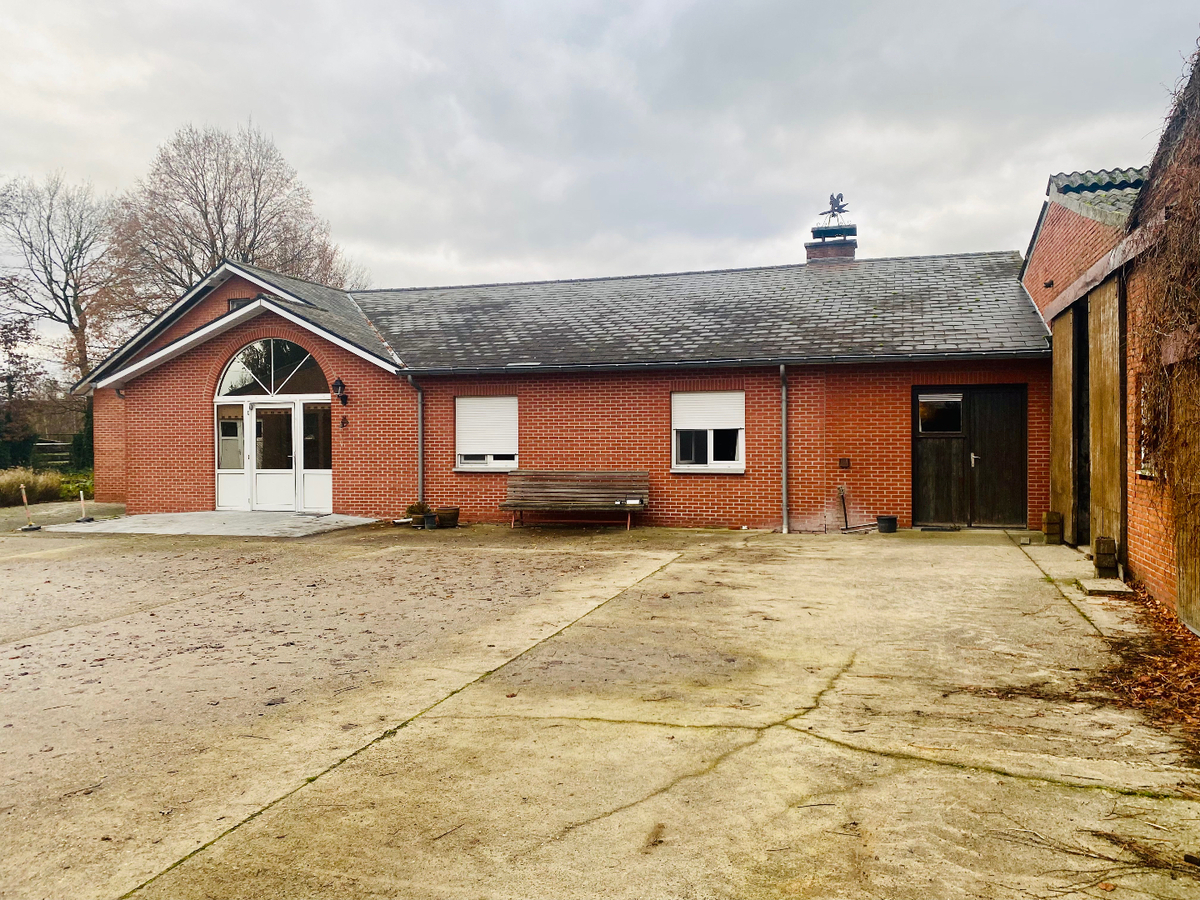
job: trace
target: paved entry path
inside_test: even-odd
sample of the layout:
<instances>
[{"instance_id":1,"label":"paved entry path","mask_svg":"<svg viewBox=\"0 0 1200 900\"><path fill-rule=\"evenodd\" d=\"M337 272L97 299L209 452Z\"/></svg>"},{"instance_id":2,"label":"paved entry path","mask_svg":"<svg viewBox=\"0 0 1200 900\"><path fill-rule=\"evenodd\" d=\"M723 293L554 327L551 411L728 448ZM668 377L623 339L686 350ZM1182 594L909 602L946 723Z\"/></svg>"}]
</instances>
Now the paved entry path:
<instances>
[{"instance_id":1,"label":"paved entry path","mask_svg":"<svg viewBox=\"0 0 1200 900\"><path fill-rule=\"evenodd\" d=\"M289 512L247 511L202 511L196 512L123 516L98 520L88 523L72 523L47 526L46 531L88 534L127 534L268 537L301 537L373 523L373 519L333 514L312 514Z\"/></svg>"},{"instance_id":2,"label":"paved entry path","mask_svg":"<svg viewBox=\"0 0 1200 900\"><path fill-rule=\"evenodd\" d=\"M1113 896L1197 897L1200 883L1181 858L1200 847L1200 779L1174 738L1080 687L1111 659L1102 635L1127 629L1119 602L1084 598L1066 584L1088 568L1070 548L1020 545L1002 533L807 536L653 531L560 532L479 528L430 535L375 527L289 542L44 535L0 537L0 642L0 896L183 898L905 898Z\"/></svg>"}]
</instances>

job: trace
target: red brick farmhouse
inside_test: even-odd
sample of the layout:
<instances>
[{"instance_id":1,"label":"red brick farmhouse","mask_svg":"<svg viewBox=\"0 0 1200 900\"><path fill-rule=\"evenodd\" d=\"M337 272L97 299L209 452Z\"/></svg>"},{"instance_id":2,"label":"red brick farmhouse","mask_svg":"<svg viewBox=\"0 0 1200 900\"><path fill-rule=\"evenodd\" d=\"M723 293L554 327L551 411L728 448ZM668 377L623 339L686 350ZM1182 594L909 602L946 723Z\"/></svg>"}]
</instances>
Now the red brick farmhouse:
<instances>
[{"instance_id":1,"label":"red brick farmhouse","mask_svg":"<svg viewBox=\"0 0 1200 900\"><path fill-rule=\"evenodd\" d=\"M896 514L900 524L1039 526L1049 500L1050 353L1046 327L1018 278L1021 256L1008 252L855 261L853 240L817 243L805 265L631 277L346 293L235 262L222 264L76 387L94 392L97 499L127 502L129 512L274 509L393 517L422 493L431 504L460 506L465 521L508 521L500 507L510 469L646 471L651 481L645 524L828 530Z\"/></svg>"}]
</instances>

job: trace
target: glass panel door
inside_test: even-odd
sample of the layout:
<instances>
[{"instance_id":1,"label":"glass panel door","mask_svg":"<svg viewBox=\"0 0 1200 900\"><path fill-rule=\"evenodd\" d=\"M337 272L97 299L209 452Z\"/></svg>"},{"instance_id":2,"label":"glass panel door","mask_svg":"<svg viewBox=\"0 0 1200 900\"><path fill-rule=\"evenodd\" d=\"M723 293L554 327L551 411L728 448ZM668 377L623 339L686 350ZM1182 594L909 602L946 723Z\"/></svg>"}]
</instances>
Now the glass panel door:
<instances>
[{"instance_id":1,"label":"glass panel door","mask_svg":"<svg viewBox=\"0 0 1200 900\"><path fill-rule=\"evenodd\" d=\"M293 404L254 405L254 508L266 510L291 510L296 508L296 481L293 424Z\"/></svg>"},{"instance_id":2,"label":"glass panel door","mask_svg":"<svg viewBox=\"0 0 1200 900\"><path fill-rule=\"evenodd\" d=\"M332 448L331 405L327 402L303 403L302 440L303 445L301 482L302 486L302 508L307 511L332 512Z\"/></svg>"},{"instance_id":3,"label":"glass panel door","mask_svg":"<svg viewBox=\"0 0 1200 900\"><path fill-rule=\"evenodd\" d=\"M216 408L216 459L217 465L216 480L217 494L216 505L218 509L246 509L250 507L249 481L246 470L247 466L245 442L245 409L242 403L230 404L219 404Z\"/></svg>"}]
</instances>

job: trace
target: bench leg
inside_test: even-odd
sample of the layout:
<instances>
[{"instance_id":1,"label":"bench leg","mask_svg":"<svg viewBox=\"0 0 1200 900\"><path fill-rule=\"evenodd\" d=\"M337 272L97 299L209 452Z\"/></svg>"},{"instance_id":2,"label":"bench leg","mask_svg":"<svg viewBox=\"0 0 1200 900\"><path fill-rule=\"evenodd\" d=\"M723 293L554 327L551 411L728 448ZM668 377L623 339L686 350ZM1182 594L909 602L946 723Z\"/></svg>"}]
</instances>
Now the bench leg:
<instances>
[{"instance_id":1,"label":"bench leg","mask_svg":"<svg viewBox=\"0 0 1200 900\"><path fill-rule=\"evenodd\" d=\"M627 531L631 529L631 524L632 514L630 511L627 515Z\"/></svg>"},{"instance_id":2,"label":"bench leg","mask_svg":"<svg viewBox=\"0 0 1200 900\"><path fill-rule=\"evenodd\" d=\"M515 529L516 516L516 512L513 512L512 515L510 525L510 529Z\"/></svg>"}]
</instances>

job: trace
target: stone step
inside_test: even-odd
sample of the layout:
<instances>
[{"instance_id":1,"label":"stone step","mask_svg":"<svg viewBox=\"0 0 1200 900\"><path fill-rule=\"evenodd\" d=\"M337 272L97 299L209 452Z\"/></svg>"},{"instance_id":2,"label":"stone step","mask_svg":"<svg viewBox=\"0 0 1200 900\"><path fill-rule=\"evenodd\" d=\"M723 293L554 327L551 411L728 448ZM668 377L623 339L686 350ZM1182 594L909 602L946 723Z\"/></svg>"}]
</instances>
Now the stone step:
<instances>
[{"instance_id":1,"label":"stone step","mask_svg":"<svg viewBox=\"0 0 1200 900\"><path fill-rule=\"evenodd\" d=\"M1086 595L1133 595L1133 590L1121 580L1104 578L1093 578L1091 579L1079 579L1080 586Z\"/></svg>"}]
</instances>

